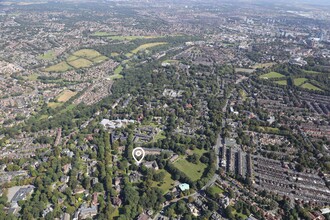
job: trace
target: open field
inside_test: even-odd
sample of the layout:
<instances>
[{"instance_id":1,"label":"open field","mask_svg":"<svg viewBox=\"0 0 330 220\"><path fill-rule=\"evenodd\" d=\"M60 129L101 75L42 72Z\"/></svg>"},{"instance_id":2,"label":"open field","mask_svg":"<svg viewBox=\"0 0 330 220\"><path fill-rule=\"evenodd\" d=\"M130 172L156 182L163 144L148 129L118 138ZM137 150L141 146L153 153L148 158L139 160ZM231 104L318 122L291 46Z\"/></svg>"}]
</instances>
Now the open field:
<instances>
[{"instance_id":1,"label":"open field","mask_svg":"<svg viewBox=\"0 0 330 220\"><path fill-rule=\"evenodd\" d=\"M195 148L194 150L187 150L187 154L191 155L195 153L196 154L200 156L201 156L205 153L208 152L204 149Z\"/></svg>"},{"instance_id":2,"label":"open field","mask_svg":"<svg viewBox=\"0 0 330 220\"><path fill-rule=\"evenodd\" d=\"M71 98L77 94L77 92L74 92L70 90L65 90L56 98L58 102L65 102L69 100Z\"/></svg>"},{"instance_id":3,"label":"open field","mask_svg":"<svg viewBox=\"0 0 330 220\"><path fill-rule=\"evenodd\" d=\"M91 49L83 49L79 50L73 53L74 56L81 57L85 58L90 59L100 56L101 56L101 54L95 50Z\"/></svg>"},{"instance_id":4,"label":"open field","mask_svg":"<svg viewBox=\"0 0 330 220\"><path fill-rule=\"evenodd\" d=\"M67 59L66 61L69 62L79 59L79 57L72 55L70 55Z\"/></svg>"},{"instance_id":5,"label":"open field","mask_svg":"<svg viewBox=\"0 0 330 220\"><path fill-rule=\"evenodd\" d=\"M96 57L92 59L93 62L98 63L102 62L108 59L106 56L98 56L100 57Z\"/></svg>"},{"instance_id":6,"label":"open field","mask_svg":"<svg viewBox=\"0 0 330 220\"><path fill-rule=\"evenodd\" d=\"M75 108L77 106L75 104L71 104L69 105L65 108L60 111L59 113L64 113Z\"/></svg>"},{"instance_id":7,"label":"open field","mask_svg":"<svg viewBox=\"0 0 330 220\"><path fill-rule=\"evenodd\" d=\"M317 91L321 91L323 90L315 86L310 83L305 83L303 84L299 87L306 89Z\"/></svg>"},{"instance_id":8,"label":"open field","mask_svg":"<svg viewBox=\"0 0 330 220\"><path fill-rule=\"evenodd\" d=\"M287 85L287 80L278 80L280 81L275 81L275 83L277 83L279 85Z\"/></svg>"},{"instance_id":9,"label":"open field","mask_svg":"<svg viewBox=\"0 0 330 220\"><path fill-rule=\"evenodd\" d=\"M120 215L118 207L117 209L116 207L114 211L110 216L111 218L109 219L117 219Z\"/></svg>"},{"instance_id":10,"label":"open field","mask_svg":"<svg viewBox=\"0 0 330 220\"><path fill-rule=\"evenodd\" d=\"M162 62L162 65L168 65L177 64L180 62L176 60L166 60Z\"/></svg>"},{"instance_id":11,"label":"open field","mask_svg":"<svg viewBox=\"0 0 330 220\"><path fill-rule=\"evenodd\" d=\"M239 94L243 101L245 101L247 97L247 93L242 89L240 89L239 92Z\"/></svg>"},{"instance_id":12,"label":"open field","mask_svg":"<svg viewBox=\"0 0 330 220\"><path fill-rule=\"evenodd\" d=\"M46 105L51 108L56 108L62 105L62 103L52 102L50 102Z\"/></svg>"},{"instance_id":13,"label":"open field","mask_svg":"<svg viewBox=\"0 0 330 220\"><path fill-rule=\"evenodd\" d=\"M157 42L153 43L149 43L141 45L135 49L131 51L131 52L126 55L129 57L133 55L131 54L135 54L142 50L143 50L153 47L168 44L165 42Z\"/></svg>"},{"instance_id":14,"label":"open field","mask_svg":"<svg viewBox=\"0 0 330 220\"><path fill-rule=\"evenodd\" d=\"M119 74L114 74L116 75L112 75L107 78L108 80L112 80L119 79L123 78L123 76Z\"/></svg>"},{"instance_id":15,"label":"open field","mask_svg":"<svg viewBox=\"0 0 330 220\"><path fill-rule=\"evenodd\" d=\"M50 72L64 72L72 69L73 68L66 63L68 62L63 61L59 63L49 67L45 69L45 71Z\"/></svg>"},{"instance_id":16,"label":"open field","mask_svg":"<svg viewBox=\"0 0 330 220\"><path fill-rule=\"evenodd\" d=\"M138 39L150 39L161 38L161 36L109 36L108 38L112 40L117 40L122 41L126 40L131 41Z\"/></svg>"},{"instance_id":17,"label":"open field","mask_svg":"<svg viewBox=\"0 0 330 220\"><path fill-rule=\"evenodd\" d=\"M254 72L255 70L254 69L242 68L235 68L235 72L240 73L238 72L245 73L249 73L250 74Z\"/></svg>"},{"instance_id":18,"label":"open field","mask_svg":"<svg viewBox=\"0 0 330 220\"><path fill-rule=\"evenodd\" d=\"M128 53L127 53L124 55L128 58L132 57L134 54L130 52Z\"/></svg>"},{"instance_id":19,"label":"open field","mask_svg":"<svg viewBox=\"0 0 330 220\"><path fill-rule=\"evenodd\" d=\"M107 32L99 31L94 33L90 36L101 37L106 37L111 36L117 34L115 33Z\"/></svg>"},{"instance_id":20,"label":"open field","mask_svg":"<svg viewBox=\"0 0 330 220\"><path fill-rule=\"evenodd\" d=\"M280 130L277 128L270 127L266 127L258 126L258 129L262 131L262 132L269 133L278 133Z\"/></svg>"},{"instance_id":21,"label":"open field","mask_svg":"<svg viewBox=\"0 0 330 220\"><path fill-rule=\"evenodd\" d=\"M172 64L172 63L176 64L180 62L177 60L166 60L162 62L164 63L168 63Z\"/></svg>"},{"instance_id":22,"label":"open field","mask_svg":"<svg viewBox=\"0 0 330 220\"><path fill-rule=\"evenodd\" d=\"M236 216L236 215L241 219L246 219L249 217L241 213L238 213L233 207L233 215Z\"/></svg>"},{"instance_id":23,"label":"open field","mask_svg":"<svg viewBox=\"0 0 330 220\"><path fill-rule=\"evenodd\" d=\"M277 63L271 62L269 63L257 64L251 67L254 69L263 68L267 68L272 66L276 64Z\"/></svg>"},{"instance_id":24,"label":"open field","mask_svg":"<svg viewBox=\"0 0 330 220\"><path fill-rule=\"evenodd\" d=\"M155 136L153 140L153 142L158 142L156 141L162 140L166 138L166 136L165 136L163 131L159 131L161 132L158 132Z\"/></svg>"},{"instance_id":25,"label":"open field","mask_svg":"<svg viewBox=\"0 0 330 220\"><path fill-rule=\"evenodd\" d=\"M77 69L81 68L85 68L90 66L94 64L92 62L88 60L83 58L79 58L79 59L72 61L68 62L69 64L70 65Z\"/></svg>"},{"instance_id":26,"label":"open field","mask_svg":"<svg viewBox=\"0 0 330 220\"><path fill-rule=\"evenodd\" d=\"M124 68L120 65L114 70L114 74L117 75L121 73L123 69Z\"/></svg>"},{"instance_id":27,"label":"open field","mask_svg":"<svg viewBox=\"0 0 330 220\"><path fill-rule=\"evenodd\" d=\"M269 72L271 73L264 74L260 76L261 79L265 79L280 78L285 77L284 75L276 72Z\"/></svg>"},{"instance_id":28,"label":"open field","mask_svg":"<svg viewBox=\"0 0 330 220\"><path fill-rule=\"evenodd\" d=\"M217 194L223 194L224 192L224 190L218 186L216 185L214 185L210 187L210 192L215 196Z\"/></svg>"},{"instance_id":29,"label":"open field","mask_svg":"<svg viewBox=\"0 0 330 220\"><path fill-rule=\"evenodd\" d=\"M52 60L56 58L54 51L47 51L47 52L38 56L37 59L46 60Z\"/></svg>"},{"instance_id":30,"label":"open field","mask_svg":"<svg viewBox=\"0 0 330 220\"><path fill-rule=\"evenodd\" d=\"M27 76L22 77L27 80L33 81L37 81L38 80L38 76L40 76L36 73L34 73Z\"/></svg>"},{"instance_id":31,"label":"open field","mask_svg":"<svg viewBox=\"0 0 330 220\"><path fill-rule=\"evenodd\" d=\"M320 72L314 71L304 70L303 72L307 74L323 74Z\"/></svg>"},{"instance_id":32,"label":"open field","mask_svg":"<svg viewBox=\"0 0 330 220\"><path fill-rule=\"evenodd\" d=\"M77 69L89 67L95 64L101 63L102 62L108 59L107 57L102 55L98 52L96 50L90 49L82 49L75 52L69 56L66 60L45 69L44 70L48 72L64 72L73 69Z\"/></svg>"},{"instance_id":33,"label":"open field","mask_svg":"<svg viewBox=\"0 0 330 220\"><path fill-rule=\"evenodd\" d=\"M157 173L164 172L165 174L164 180L161 182L157 182L153 181L152 183L152 187L156 187L160 188L163 192L165 195L169 190L170 188L174 187L174 180L172 180L171 175L171 174L164 170L159 170L155 172Z\"/></svg>"},{"instance_id":34,"label":"open field","mask_svg":"<svg viewBox=\"0 0 330 220\"><path fill-rule=\"evenodd\" d=\"M176 168L185 173L192 181L196 181L200 179L206 167L206 165L202 163L196 164L191 163L186 160L187 159L181 158L172 164L176 167ZM189 167L189 169L186 168Z\"/></svg>"},{"instance_id":35,"label":"open field","mask_svg":"<svg viewBox=\"0 0 330 220\"><path fill-rule=\"evenodd\" d=\"M119 74L122 72L123 68L123 66L119 65L114 71L114 75L109 76L108 78L109 80L113 80L123 78L123 75Z\"/></svg>"},{"instance_id":36,"label":"open field","mask_svg":"<svg viewBox=\"0 0 330 220\"><path fill-rule=\"evenodd\" d=\"M294 80L294 84L295 86L299 86L306 82L308 79L306 78L295 78Z\"/></svg>"}]
</instances>

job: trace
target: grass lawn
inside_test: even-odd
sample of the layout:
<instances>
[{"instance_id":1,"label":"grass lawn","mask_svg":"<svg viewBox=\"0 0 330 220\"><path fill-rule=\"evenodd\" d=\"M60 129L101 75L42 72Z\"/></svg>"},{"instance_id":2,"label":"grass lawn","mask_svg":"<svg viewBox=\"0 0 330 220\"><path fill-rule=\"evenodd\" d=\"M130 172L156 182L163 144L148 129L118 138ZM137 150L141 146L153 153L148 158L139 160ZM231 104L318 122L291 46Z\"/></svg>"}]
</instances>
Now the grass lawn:
<instances>
[{"instance_id":1,"label":"grass lawn","mask_svg":"<svg viewBox=\"0 0 330 220\"><path fill-rule=\"evenodd\" d=\"M128 53L127 53L124 55L128 58L132 57L134 54L130 52Z\"/></svg>"},{"instance_id":2,"label":"grass lawn","mask_svg":"<svg viewBox=\"0 0 330 220\"><path fill-rule=\"evenodd\" d=\"M100 57L96 57L92 59L93 62L98 63L102 62L108 59L108 57L104 56L98 56Z\"/></svg>"},{"instance_id":3,"label":"grass lawn","mask_svg":"<svg viewBox=\"0 0 330 220\"><path fill-rule=\"evenodd\" d=\"M204 171L207 166L206 165L202 163L194 164L189 162L185 159L184 158L180 158L175 162L173 164L176 168L185 173L192 181L196 181L200 179L201 178Z\"/></svg>"},{"instance_id":4,"label":"grass lawn","mask_svg":"<svg viewBox=\"0 0 330 220\"><path fill-rule=\"evenodd\" d=\"M42 60L52 60L56 58L54 51L47 51L47 52L38 56L37 59Z\"/></svg>"},{"instance_id":5,"label":"grass lawn","mask_svg":"<svg viewBox=\"0 0 330 220\"><path fill-rule=\"evenodd\" d=\"M79 50L73 53L74 56L81 57L89 59L93 59L93 58L101 56L101 54L95 50L91 49L83 49Z\"/></svg>"},{"instance_id":6,"label":"grass lawn","mask_svg":"<svg viewBox=\"0 0 330 220\"><path fill-rule=\"evenodd\" d=\"M306 89L318 91L322 91L323 90L309 83L305 83L301 85L301 87Z\"/></svg>"},{"instance_id":7,"label":"grass lawn","mask_svg":"<svg viewBox=\"0 0 330 220\"><path fill-rule=\"evenodd\" d=\"M214 186L211 186L212 192L215 194L223 194L225 191L223 189L216 185L212 185Z\"/></svg>"},{"instance_id":8,"label":"grass lawn","mask_svg":"<svg viewBox=\"0 0 330 220\"><path fill-rule=\"evenodd\" d=\"M166 138L166 136L165 136L163 131L161 131L157 133L154 138L153 142L158 142L156 141L162 140Z\"/></svg>"},{"instance_id":9,"label":"grass lawn","mask_svg":"<svg viewBox=\"0 0 330 220\"><path fill-rule=\"evenodd\" d=\"M245 101L247 97L247 96L246 92L242 89L240 89L239 92L239 94L243 101Z\"/></svg>"},{"instance_id":10,"label":"grass lawn","mask_svg":"<svg viewBox=\"0 0 330 220\"><path fill-rule=\"evenodd\" d=\"M258 130L259 128L262 132L269 133L278 133L280 131L279 128L268 127L264 127L258 126Z\"/></svg>"},{"instance_id":11,"label":"grass lawn","mask_svg":"<svg viewBox=\"0 0 330 220\"><path fill-rule=\"evenodd\" d=\"M77 106L73 104L71 104L69 105L64 109L61 110L60 113L65 113L65 112L73 109Z\"/></svg>"},{"instance_id":12,"label":"grass lawn","mask_svg":"<svg viewBox=\"0 0 330 220\"><path fill-rule=\"evenodd\" d=\"M60 93L58 97L56 98L58 102L65 102L69 100L69 99L77 94L77 92L74 92L70 90L64 90L64 91Z\"/></svg>"},{"instance_id":13,"label":"grass lawn","mask_svg":"<svg viewBox=\"0 0 330 220\"><path fill-rule=\"evenodd\" d=\"M72 55L71 55L67 58L67 62L69 62L79 59L79 57Z\"/></svg>"},{"instance_id":14,"label":"grass lawn","mask_svg":"<svg viewBox=\"0 0 330 220\"><path fill-rule=\"evenodd\" d=\"M242 218L242 219L246 219L249 217L241 213L238 213L233 207L233 215L236 216L236 215Z\"/></svg>"},{"instance_id":15,"label":"grass lawn","mask_svg":"<svg viewBox=\"0 0 330 220\"><path fill-rule=\"evenodd\" d=\"M295 86L299 86L306 82L308 79L306 78L295 78L294 80L294 84Z\"/></svg>"},{"instance_id":16,"label":"grass lawn","mask_svg":"<svg viewBox=\"0 0 330 220\"><path fill-rule=\"evenodd\" d=\"M114 74L117 75L121 73L123 69L124 68L120 65L114 70Z\"/></svg>"},{"instance_id":17,"label":"grass lawn","mask_svg":"<svg viewBox=\"0 0 330 220\"><path fill-rule=\"evenodd\" d=\"M164 172L165 174L164 180L161 182L157 182L153 181L152 183L152 187L156 187L160 188L163 192L165 195L169 190L169 189L173 187L174 185L174 180L172 180L171 175L172 174L170 174L165 170L159 170L155 172L157 173Z\"/></svg>"},{"instance_id":18,"label":"grass lawn","mask_svg":"<svg viewBox=\"0 0 330 220\"><path fill-rule=\"evenodd\" d=\"M116 210L111 214L111 219L117 219L120 215L118 208L114 209Z\"/></svg>"},{"instance_id":19,"label":"grass lawn","mask_svg":"<svg viewBox=\"0 0 330 220\"><path fill-rule=\"evenodd\" d=\"M108 79L111 80L119 79L123 78L123 75L119 74L122 72L123 68L120 64L114 71L114 75L109 76Z\"/></svg>"},{"instance_id":20,"label":"grass lawn","mask_svg":"<svg viewBox=\"0 0 330 220\"><path fill-rule=\"evenodd\" d=\"M271 73L264 74L260 76L260 78L265 79L280 78L285 77L284 75L276 72L269 72Z\"/></svg>"},{"instance_id":21,"label":"grass lawn","mask_svg":"<svg viewBox=\"0 0 330 220\"><path fill-rule=\"evenodd\" d=\"M117 40L122 41L126 40L130 41L138 39L150 39L159 38L162 36L109 36L108 38L112 40Z\"/></svg>"},{"instance_id":22,"label":"grass lawn","mask_svg":"<svg viewBox=\"0 0 330 220\"><path fill-rule=\"evenodd\" d=\"M309 74L323 74L321 72L313 71L309 70L305 70L302 72Z\"/></svg>"},{"instance_id":23,"label":"grass lawn","mask_svg":"<svg viewBox=\"0 0 330 220\"><path fill-rule=\"evenodd\" d=\"M50 72L64 72L72 69L73 68L66 63L68 62L63 61L59 63L49 67L45 69L45 71Z\"/></svg>"},{"instance_id":24,"label":"grass lawn","mask_svg":"<svg viewBox=\"0 0 330 220\"><path fill-rule=\"evenodd\" d=\"M46 105L51 108L56 108L62 105L62 103L52 102L50 102Z\"/></svg>"},{"instance_id":25,"label":"grass lawn","mask_svg":"<svg viewBox=\"0 0 330 220\"><path fill-rule=\"evenodd\" d=\"M275 83L277 83L279 85L287 85L287 80L278 80L280 81L275 81Z\"/></svg>"},{"instance_id":26,"label":"grass lawn","mask_svg":"<svg viewBox=\"0 0 330 220\"><path fill-rule=\"evenodd\" d=\"M195 148L194 150L188 150L188 152L187 153L192 155L194 153L200 156L201 156L205 153L208 152L204 149Z\"/></svg>"},{"instance_id":27,"label":"grass lawn","mask_svg":"<svg viewBox=\"0 0 330 220\"><path fill-rule=\"evenodd\" d=\"M103 32L99 31L100 32L96 32L91 35L92 36L101 37L105 37L110 36L116 34L114 33Z\"/></svg>"},{"instance_id":28,"label":"grass lawn","mask_svg":"<svg viewBox=\"0 0 330 220\"><path fill-rule=\"evenodd\" d=\"M249 73L250 74L254 72L255 70L254 69L242 68L235 68L235 72Z\"/></svg>"},{"instance_id":29,"label":"grass lawn","mask_svg":"<svg viewBox=\"0 0 330 220\"><path fill-rule=\"evenodd\" d=\"M168 44L165 42L157 42L153 43L149 43L141 45L135 49L130 52L134 54L135 54L142 50L143 50L153 47Z\"/></svg>"},{"instance_id":30,"label":"grass lawn","mask_svg":"<svg viewBox=\"0 0 330 220\"><path fill-rule=\"evenodd\" d=\"M271 62L269 63L257 64L251 67L254 69L263 68L267 68L272 66L276 64L277 63Z\"/></svg>"},{"instance_id":31,"label":"grass lawn","mask_svg":"<svg viewBox=\"0 0 330 220\"><path fill-rule=\"evenodd\" d=\"M39 75L35 73L31 74L27 76L25 76L22 78L32 81L37 81L38 79L38 77Z\"/></svg>"},{"instance_id":32,"label":"grass lawn","mask_svg":"<svg viewBox=\"0 0 330 220\"><path fill-rule=\"evenodd\" d=\"M118 56L120 54L116 52L112 52L111 55L113 57Z\"/></svg>"},{"instance_id":33,"label":"grass lawn","mask_svg":"<svg viewBox=\"0 0 330 220\"><path fill-rule=\"evenodd\" d=\"M123 75L117 74L113 75L112 75L107 78L108 80L112 80L119 79L123 78Z\"/></svg>"},{"instance_id":34,"label":"grass lawn","mask_svg":"<svg viewBox=\"0 0 330 220\"><path fill-rule=\"evenodd\" d=\"M72 61L68 62L70 65L77 69L82 68L84 68L89 67L93 65L93 62L92 62L88 60L83 58L79 58L79 59Z\"/></svg>"},{"instance_id":35,"label":"grass lawn","mask_svg":"<svg viewBox=\"0 0 330 220\"><path fill-rule=\"evenodd\" d=\"M173 64L171 63L176 64L180 62L177 60L166 60L161 63L168 63Z\"/></svg>"},{"instance_id":36,"label":"grass lawn","mask_svg":"<svg viewBox=\"0 0 330 220\"><path fill-rule=\"evenodd\" d=\"M215 186L211 186L213 187L215 192L219 194L223 194L225 191L220 187L216 185Z\"/></svg>"},{"instance_id":37,"label":"grass lawn","mask_svg":"<svg viewBox=\"0 0 330 220\"><path fill-rule=\"evenodd\" d=\"M41 115L39 119L40 120L45 119L49 117L48 115Z\"/></svg>"}]
</instances>

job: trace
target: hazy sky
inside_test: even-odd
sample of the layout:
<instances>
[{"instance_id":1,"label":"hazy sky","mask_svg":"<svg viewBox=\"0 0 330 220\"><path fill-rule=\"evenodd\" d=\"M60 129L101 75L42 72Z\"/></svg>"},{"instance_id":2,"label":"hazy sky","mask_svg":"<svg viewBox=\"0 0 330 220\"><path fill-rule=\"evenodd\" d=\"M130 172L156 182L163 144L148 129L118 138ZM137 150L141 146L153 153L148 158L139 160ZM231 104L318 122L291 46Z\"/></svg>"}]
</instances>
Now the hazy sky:
<instances>
[{"instance_id":1,"label":"hazy sky","mask_svg":"<svg viewBox=\"0 0 330 220\"><path fill-rule=\"evenodd\" d=\"M329 5L330 4L330 0L242 0L244 1L253 3L254 2L267 2L280 3L293 4L291 3L297 4L301 3L314 4L325 4Z\"/></svg>"}]
</instances>

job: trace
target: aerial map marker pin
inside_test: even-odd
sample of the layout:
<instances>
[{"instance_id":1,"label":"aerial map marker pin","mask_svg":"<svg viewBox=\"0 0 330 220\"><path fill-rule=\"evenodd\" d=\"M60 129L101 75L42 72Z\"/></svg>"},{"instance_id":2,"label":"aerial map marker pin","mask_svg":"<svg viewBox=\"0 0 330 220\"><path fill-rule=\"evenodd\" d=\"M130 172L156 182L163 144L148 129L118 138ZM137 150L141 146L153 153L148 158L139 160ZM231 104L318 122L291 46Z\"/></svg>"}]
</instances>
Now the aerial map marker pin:
<instances>
[{"instance_id":1,"label":"aerial map marker pin","mask_svg":"<svg viewBox=\"0 0 330 220\"><path fill-rule=\"evenodd\" d=\"M138 147L134 149L133 148L132 155L135 161L139 164L141 163L145 155L145 151L142 149L144 148Z\"/></svg>"}]
</instances>

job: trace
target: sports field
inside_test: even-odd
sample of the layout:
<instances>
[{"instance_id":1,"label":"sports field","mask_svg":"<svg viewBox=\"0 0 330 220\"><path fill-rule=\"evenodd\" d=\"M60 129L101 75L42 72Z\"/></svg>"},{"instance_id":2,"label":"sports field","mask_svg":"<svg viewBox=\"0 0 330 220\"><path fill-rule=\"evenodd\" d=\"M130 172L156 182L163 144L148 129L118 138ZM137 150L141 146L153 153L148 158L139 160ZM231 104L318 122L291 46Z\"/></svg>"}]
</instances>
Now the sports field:
<instances>
[{"instance_id":1,"label":"sports field","mask_svg":"<svg viewBox=\"0 0 330 220\"><path fill-rule=\"evenodd\" d=\"M185 173L192 181L195 181L199 180L202 176L204 171L207 166L203 163L200 163L196 164L188 162L186 159L182 158L181 158L172 164L176 167L176 168Z\"/></svg>"}]
</instances>

